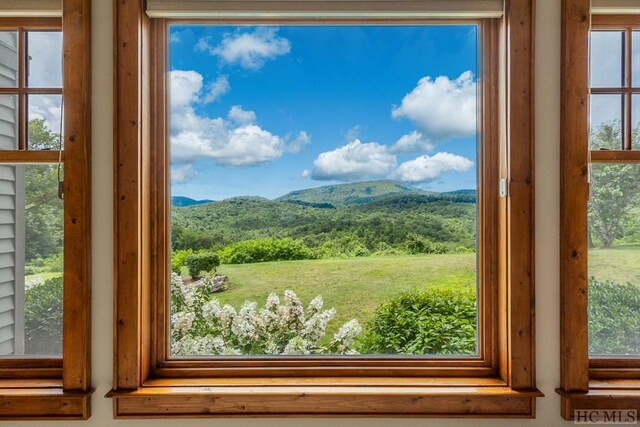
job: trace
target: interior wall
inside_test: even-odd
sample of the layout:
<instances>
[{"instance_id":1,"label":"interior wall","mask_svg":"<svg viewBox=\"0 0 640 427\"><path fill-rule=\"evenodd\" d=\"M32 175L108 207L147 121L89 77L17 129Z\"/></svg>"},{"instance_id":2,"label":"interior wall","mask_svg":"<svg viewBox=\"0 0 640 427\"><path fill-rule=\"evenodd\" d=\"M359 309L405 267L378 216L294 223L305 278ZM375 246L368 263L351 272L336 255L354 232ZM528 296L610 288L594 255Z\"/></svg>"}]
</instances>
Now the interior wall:
<instances>
[{"instance_id":1,"label":"interior wall","mask_svg":"<svg viewBox=\"0 0 640 427\"><path fill-rule=\"evenodd\" d=\"M96 388L92 405L92 416L89 421L73 423L72 425L157 427L174 426L194 427L198 426L219 427L259 426L270 427L320 427L330 423L334 427L384 427L392 424L396 427L429 427L433 426L454 427L503 427L538 426L553 427L573 424L562 420L560 416L560 399L554 390L559 384L559 237L559 167L560 15L561 5L559 0L537 0L536 75L536 286L537 385L546 397L538 399L536 420L392 419L234 419L168 420L113 420L111 400L104 397L112 385L112 353L113 343L112 312L113 288L112 284L113 176L113 132L112 119L113 65L112 0L93 0L93 107L93 171L92 193L93 197L93 302L92 306L93 326L93 383ZM7 426L45 425L50 426L69 426L69 422L2 423Z\"/></svg>"}]
</instances>

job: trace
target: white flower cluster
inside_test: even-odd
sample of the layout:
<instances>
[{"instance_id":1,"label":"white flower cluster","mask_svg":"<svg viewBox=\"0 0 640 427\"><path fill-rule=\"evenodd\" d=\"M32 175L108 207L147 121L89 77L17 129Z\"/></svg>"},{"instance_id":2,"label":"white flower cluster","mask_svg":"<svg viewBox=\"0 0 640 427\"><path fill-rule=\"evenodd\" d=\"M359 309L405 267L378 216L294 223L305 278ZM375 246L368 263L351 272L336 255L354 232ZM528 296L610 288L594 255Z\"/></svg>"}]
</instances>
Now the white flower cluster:
<instances>
[{"instance_id":1,"label":"white flower cluster","mask_svg":"<svg viewBox=\"0 0 640 427\"><path fill-rule=\"evenodd\" d=\"M276 294L269 294L263 307L259 309L256 301L246 301L237 311L230 305L221 306L217 299L208 300L206 294L183 282L180 276L173 274L171 282L172 301L171 330L171 354L184 356L203 355L295 355L320 354L358 354L354 349L356 338L363 330L355 318L344 324L334 335L332 341L324 340L329 322L334 318L336 313L333 308L324 310L322 297L318 296L311 301L306 309L294 291L288 290L284 291L284 303Z\"/></svg>"}]
</instances>

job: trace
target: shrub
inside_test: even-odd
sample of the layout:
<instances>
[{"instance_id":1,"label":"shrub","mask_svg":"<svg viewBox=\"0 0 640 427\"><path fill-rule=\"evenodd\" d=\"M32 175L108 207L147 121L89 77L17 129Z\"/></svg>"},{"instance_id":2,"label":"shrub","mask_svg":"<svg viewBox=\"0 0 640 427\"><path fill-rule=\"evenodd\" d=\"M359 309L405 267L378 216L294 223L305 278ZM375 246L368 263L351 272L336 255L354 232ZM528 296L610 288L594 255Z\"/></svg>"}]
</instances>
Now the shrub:
<instances>
[{"instance_id":1,"label":"shrub","mask_svg":"<svg viewBox=\"0 0 640 427\"><path fill-rule=\"evenodd\" d=\"M185 265L186 259L189 255L192 255L196 253L193 249L187 249L183 250L178 250L172 251L171 256L171 268L173 272L177 274L181 274L182 267L186 266Z\"/></svg>"},{"instance_id":2,"label":"shrub","mask_svg":"<svg viewBox=\"0 0 640 427\"><path fill-rule=\"evenodd\" d=\"M220 258L217 253L211 252L206 253L194 254L186 256L185 262L190 274L193 278L200 277L202 272L208 273L214 271L220 264Z\"/></svg>"},{"instance_id":3,"label":"shrub","mask_svg":"<svg viewBox=\"0 0 640 427\"><path fill-rule=\"evenodd\" d=\"M275 355L298 354L355 354L354 348L356 336L363 330L355 319L343 324L328 343L324 344L327 326L336 314L334 309L323 310L323 301L321 296L314 298L305 309L296 294L288 289L284 293L284 302L275 294L269 295L263 308L258 308L256 301L247 301L237 310L229 305L221 306L217 299L208 300L202 289L206 287L183 283L181 278L174 274L171 281L172 293L171 320L171 346L172 354L185 356L202 355Z\"/></svg>"},{"instance_id":4,"label":"shrub","mask_svg":"<svg viewBox=\"0 0 640 427\"><path fill-rule=\"evenodd\" d=\"M235 243L228 246L219 252L222 262L226 264L239 264L263 262L310 259L315 259L314 253L306 246L301 242L290 238L274 239L276 238L268 239L248 240Z\"/></svg>"},{"instance_id":5,"label":"shrub","mask_svg":"<svg viewBox=\"0 0 640 427\"><path fill-rule=\"evenodd\" d=\"M600 281L590 277L588 300L589 346L590 354L640 354L640 288L632 283L622 284L609 281Z\"/></svg>"},{"instance_id":6,"label":"shrub","mask_svg":"<svg viewBox=\"0 0 640 427\"><path fill-rule=\"evenodd\" d=\"M62 313L63 281L62 276L41 282L34 282L25 290L25 354L62 354Z\"/></svg>"},{"instance_id":7,"label":"shrub","mask_svg":"<svg viewBox=\"0 0 640 427\"><path fill-rule=\"evenodd\" d=\"M418 234L414 233L409 233L405 240L405 247L408 253L413 254L444 254L448 252L446 245L439 243L434 242Z\"/></svg>"},{"instance_id":8,"label":"shrub","mask_svg":"<svg viewBox=\"0 0 640 427\"><path fill-rule=\"evenodd\" d=\"M359 352L370 354L415 354L419 355L436 354L474 354L476 350L476 332L477 314L475 290L471 288L466 290L444 290L412 291L403 293L377 308L367 328L367 332L361 341Z\"/></svg>"}]
</instances>

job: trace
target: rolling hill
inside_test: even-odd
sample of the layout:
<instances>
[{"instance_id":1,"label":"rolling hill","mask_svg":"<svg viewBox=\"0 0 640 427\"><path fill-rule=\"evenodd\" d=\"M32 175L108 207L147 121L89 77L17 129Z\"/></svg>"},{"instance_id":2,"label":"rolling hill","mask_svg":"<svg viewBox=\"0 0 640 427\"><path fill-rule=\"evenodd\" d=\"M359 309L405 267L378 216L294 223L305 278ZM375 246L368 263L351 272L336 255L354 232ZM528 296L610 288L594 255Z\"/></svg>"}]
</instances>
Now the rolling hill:
<instances>
[{"instance_id":1,"label":"rolling hill","mask_svg":"<svg viewBox=\"0 0 640 427\"><path fill-rule=\"evenodd\" d=\"M474 191L461 191L445 193L428 192L406 185L391 181L376 181L354 184L329 186L295 192L274 200L257 197L236 197L215 202L188 206L174 206L172 210L172 239L174 249L220 248L233 243L245 240L288 237L303 241L310 249L329 245L347 245L363 247L372 252L392 248L401 248L409 235L413 233L454 248L475 248L476 196Z\"/></svg>"},{"instance_id":2,"label":"rolling hill","mask_svg":"<svg viewBox=\"0 0 640 427\"><path fill-rule=\"evenodd\" d=\"M181 207L190 206L207 203L210 203L214 201L212 200L207 200L209 199L201 200L196 200L188 197L182 196L174 196L172 197L171 198L171 205L173 206L177 206Z\"/></svg>"},{"instance_id":3,"label":"rolling hill","mask_svg":"<svg viewBox=\"0 0 640 427\"><path fill-rule=\"evenodd\" d=\"M377 181L368 181L353 183L331 185L295 191L289 193L276 199L276 201L293 202L314 207L331 207L329 205L336 207L369 203L391 195L406 194L430 194L430 193L415 187L400 182L389 180L379 180Z\"/></svg>"}]
</instances>

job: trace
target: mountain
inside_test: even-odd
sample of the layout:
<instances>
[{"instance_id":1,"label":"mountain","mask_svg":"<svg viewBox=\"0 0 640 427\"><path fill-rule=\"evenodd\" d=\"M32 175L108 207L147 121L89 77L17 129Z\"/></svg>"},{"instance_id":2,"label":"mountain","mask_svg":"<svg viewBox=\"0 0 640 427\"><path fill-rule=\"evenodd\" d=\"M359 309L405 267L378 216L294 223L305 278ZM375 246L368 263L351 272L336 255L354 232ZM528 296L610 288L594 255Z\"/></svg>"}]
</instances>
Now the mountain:
<instances>
[{"instance_id":1,"label":"mountain","mask_svg":"<svg viewBox=\"0 0 640 427\"><path fill-rule=\"evenodd\" d=\"M172 196L171 201L171 206L182 207L190 206L213 202L213 200L207 200L209 199L201 200L196 200L188 197L182 196Z\"/></svg>"},{"instance_id":2,"label":"mountain","mask_svg":"<svg viewBox=\"0 0 640 427\"><path fill-rule=\"evenodd\" d=\"M380 180L376 181L370 181L323 186L315 188L294 191L275 199L279 201L293 203L312 207L327 208L370 203L387 197L392 195L407 194L431 194L431 193L409 185L395 181L389 180Z\"/></svg>"}]
</instances>

